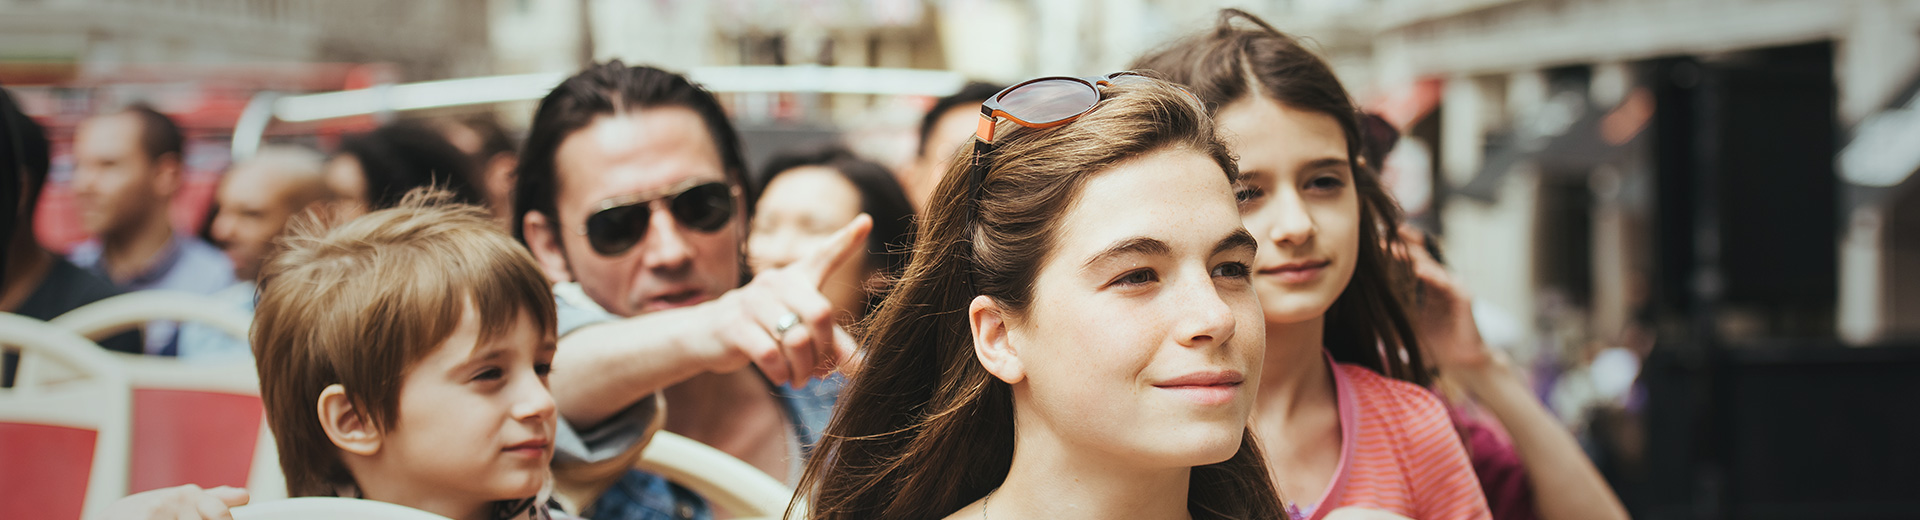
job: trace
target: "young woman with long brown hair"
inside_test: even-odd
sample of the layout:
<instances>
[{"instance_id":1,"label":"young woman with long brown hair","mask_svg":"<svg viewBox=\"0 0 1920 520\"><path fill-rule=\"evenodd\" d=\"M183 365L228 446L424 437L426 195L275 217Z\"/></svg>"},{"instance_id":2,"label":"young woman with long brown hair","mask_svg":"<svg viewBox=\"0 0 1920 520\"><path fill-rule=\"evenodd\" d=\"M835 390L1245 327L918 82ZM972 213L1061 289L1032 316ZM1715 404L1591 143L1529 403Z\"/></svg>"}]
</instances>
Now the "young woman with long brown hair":
<instances>
[{"instance_id":1,"label":"young woman with long brown hair","mask_svg":"<svg viewBox=\"0 0 1920 520\"><path fill-rule=\"evenodd\" d=\"M788 515L827 519L1026 518L1281 518L1285 515L1245 423L1261 371L1262 317L1249 277L1255 246L1240 221L1232 189L1235 166L1198 99L1167 82L1122 74L1098 78L1045 78L1010 87L982 106L998 125L983 125L975 148L960 155L937 189L921 226L909 267L865 326L862 363L799 486L804 503Z\"/></svg>"},{"instance_id":2,"label":"young woman with long brown hair","mask_svg":"<svg viewBox=\"0 0 1920 520\"><path fill-rule=\"evenodd\" d=\"M1221 136L1234 150L1243 177L1237 189L1246 226L1260 241L1253 286L1260 296L1267 327L1264 377L1251 422L1279 490L1296 499L1303 515L1318 520L1336 508L1357 507L1425 520L1484 519L1490 515L1473 470L1441 400L1425 388L1430 382L1409 312L1403 307L1401 291L1414 283L1410 268L1397 259L1399 210L1374 173L1358 164L1362 144L1354 104L1328 65L1291 38L1246 12L1228 9L1213 29L1185 38L1136 62L1138 68L1154 71L1193 90L1213 111Z\"/></svg>"},{"instance_id":3,"label":"young woman with long brown hair","mask_svg":"<svg viewBox=\"0 0 1920 520\"><path fill-rule=\"evenodd\" d=\"M1316 513L1342 507L1370 509L1423 519L1488 517L1488 501L1500 519L1592 520L1626 518L1624 509L1571 437L1525 389L1506 362L1487 348L1474 327L1467 295L1421 246L1422 237L1401 231L1398 210L1373 172L1357 163L1362 144L1355 106L1327 64L1290 37L1244 11L1226 9L1212 30L1193 35L1143 59L1136 66L1159 71L1190 87L1214 109L1220 131L1239 156L1245 223L1263 241L1256 281L1268 321L1268 368L1252 423L1281 489ZM1476 451L1469 467L1442 403L1422 387L1432 387L1435 369L1498 417L1513 439L1504 453ZM1530 489L1504 482L1497 493L1480 494L1474 469L1519 458Z\"/></svg>"}]
</instances>

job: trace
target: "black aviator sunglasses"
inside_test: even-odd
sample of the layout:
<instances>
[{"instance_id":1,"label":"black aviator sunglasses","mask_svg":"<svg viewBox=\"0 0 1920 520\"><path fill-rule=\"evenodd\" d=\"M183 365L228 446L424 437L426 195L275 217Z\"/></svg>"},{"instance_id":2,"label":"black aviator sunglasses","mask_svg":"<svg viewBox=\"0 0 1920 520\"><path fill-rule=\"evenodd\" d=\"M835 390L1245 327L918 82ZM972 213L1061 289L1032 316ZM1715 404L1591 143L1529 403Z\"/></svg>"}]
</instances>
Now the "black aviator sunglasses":
<instances>
[{"instance_id":1,"label":"black aviator sunglasses","mask_svg":"<svg viewBox=\"0 0 1920 520\"><path fill-rule=\"evenodd\" d=\"M584 235L595 252L604 256L615 256L624 253L645 238L649 228L654 201L665 203L666 209L678 223L698 232L711 233L719 230L731 220L736 206L737 190L724 182L710 181L694 181L671 189L666 195L643 194L606 200L600 203L600 209L586 219L585 224L575 234Z\"/></svg>"}]
</instances>

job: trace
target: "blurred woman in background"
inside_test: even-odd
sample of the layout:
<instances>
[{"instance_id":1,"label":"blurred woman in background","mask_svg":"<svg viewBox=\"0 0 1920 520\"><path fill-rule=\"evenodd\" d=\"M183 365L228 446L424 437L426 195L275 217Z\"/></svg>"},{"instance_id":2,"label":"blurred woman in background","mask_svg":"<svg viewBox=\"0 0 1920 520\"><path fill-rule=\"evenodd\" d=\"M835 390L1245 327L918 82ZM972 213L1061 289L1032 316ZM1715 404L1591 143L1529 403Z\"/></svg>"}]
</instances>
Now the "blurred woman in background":
<instances>
[{"instance_id":1,"label":"blurred woman in background","mask_svg":"<svg viewBox=\"0 0 1920 520\"><path fill-rule=\"evenodd\" d=\"M394 207L408 191L419 187L434 186L452 193L456 202L487 207L485 195L474 183L474 166L469 157L451 144L437 131L425 125L411 122L399 122L386 125L370 132L346 137L325 168L326 183L335 198L334 210L339 218L349 219L367 212Z\"/></svg>"},{"instance_id":2,"label":"blurred woman in background","mask_svg":"<svg viewBox=\"0 0 1920 520\"><path fill-rule=\"evenodd\" d=\"M757 201L747 246L749 266L756 272L783 267L817 246L861 213L871 215L874 225L868 237L865 258L847 260L823 282L822 290L835 308L843 325L852 325L882 300L885 286L904 269L912 239L913 209L898 181L884 166L859 158L840 144L816 148L796 150L776 155L749 187L749 200Z\"/></svg>"}]
</instances>

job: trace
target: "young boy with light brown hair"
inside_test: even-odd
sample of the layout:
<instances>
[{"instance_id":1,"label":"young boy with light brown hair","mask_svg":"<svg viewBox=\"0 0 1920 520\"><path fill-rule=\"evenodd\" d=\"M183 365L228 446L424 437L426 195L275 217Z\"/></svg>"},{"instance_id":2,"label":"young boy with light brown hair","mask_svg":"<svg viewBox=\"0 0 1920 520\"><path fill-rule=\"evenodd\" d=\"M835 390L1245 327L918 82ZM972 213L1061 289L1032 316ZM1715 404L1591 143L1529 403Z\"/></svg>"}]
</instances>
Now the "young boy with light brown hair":
<instances>
[{"instance_id":1,"label":"young boy with light brown hair","mask_svg":"<svg viewBox=\"0 0 1920 520\"><path fill-rule=\"evenodd\" d=\"M554 305L544 276L526 250L495 228L482 209L445 203L446 196L416 193L393 209L374 212L323 233L313 229L295 229L280 252L263 267L252 340L266 414L275 437L290 496L342 496L395 503L458 519L545 518L556 421L555 406L546 383L556 342Z\"/></svg>"},{"instance_id":2,"label":"young boy with light brown hair","mask_svg":"<svg viewBox=\"0 0 1920 520\"><path fill-rule=\"evenodd\" d=\"M484 209L451 203L448 194L421 190L409 195L397 207L367 214L330 230L311 220L296 221L260 272L259 299L251 337L268 422L274 434L290 497L352 497L396 503L456 519L539 519L564 516L549 498L556 486L589 498L604 490L606 469L630 467L659 421L654 406L634 407L617 424L632 435L578 436L558 419L546 379L556 344L556 311L547 280L524 248L491 225ZM245 489L185 486L138 493L115 503L106 518L229 518L228 509L249 502ZM564 453L620 453L599 463L567 458L557 482L548 469L557 447Z\"/></svg>"}]
</instances>

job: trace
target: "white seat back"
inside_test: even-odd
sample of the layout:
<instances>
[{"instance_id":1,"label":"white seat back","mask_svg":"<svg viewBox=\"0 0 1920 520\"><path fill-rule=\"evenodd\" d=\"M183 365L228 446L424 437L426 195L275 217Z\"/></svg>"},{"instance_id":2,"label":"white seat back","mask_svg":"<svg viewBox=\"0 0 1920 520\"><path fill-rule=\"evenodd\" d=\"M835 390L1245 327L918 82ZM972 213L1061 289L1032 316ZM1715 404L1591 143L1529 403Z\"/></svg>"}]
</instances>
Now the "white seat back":
<instances>
[{"instance_id":1,"label":"white seat back","mask_svg":"<svg viewBox=\"0 0 1920 520\"><path fill-rule=\"evenodd\" d=\"M712 447L673 433L662 431L655 434L644 451L637 468L663 476L699 494L737 519L758 518L780 518L795 495L794 491L752 465Z\"/></svg>"},{"instance_id":2,"label":"white seat back","mask_svg":"<svg viewBox=\"0 0 1920 520\"><path fill-rule=\"evenodd\" d=\"M83 510L89 516L126 494L131 392L123 368L109 356L106 350L78 335L45 322L9 313L0 313L0 344L20 349L19 372L23 375L33 372L57 372L70 376L58 381L19 377L12 389L0 389L0 422L54 426L94 430L96 439ZM5 471L36 471L32 468L10 468Z\"/></svg>"},{"instance_id":3,"label":"white seat back","mask_svg":"<svg viewBox=\"0 0 1920 520\"><path fill-rule=\"evenodd\" d=\"M382 520L450 520L446 517L416 509L389 503L370 500L327 497L300 497L246 505L231 509L231 515L236 520L324 520L347 519Z\"/></svg>"},{"instance_id":4,"label":"white seat back","mask_svg":"<svg viewBox=\"0 0 1920 520\"><path fill-rule=\"evenodd\" d=\"M200 323L243 341L249 340L251 316L217 298L183 291L149 290L124 294L96 301L55 317L51 323L97 341L157 320ZM259 395L257 372L250 362L239 362L212 364L188 363L161 357L114 354L126 368L132 388L210 391L255 396ZM254 502L286 498L284 477L279 468L276 448L269 428L263 421L247 486Z\"/></svg>"},{"instance_id":5,"label":"white seat back","mask_svg":"<svg viewBox=\"0 0 1920 520\"><path fill-rule=\"evenodd\" d=\"M129 293L99 300L72 310L49 321L96 341L153 321L170 321L193 322L209 325L242 340L248 340L252 317L229 304L206 295L181 291L163 290L149 290Z\"/></svg>"}]
</instances>

